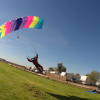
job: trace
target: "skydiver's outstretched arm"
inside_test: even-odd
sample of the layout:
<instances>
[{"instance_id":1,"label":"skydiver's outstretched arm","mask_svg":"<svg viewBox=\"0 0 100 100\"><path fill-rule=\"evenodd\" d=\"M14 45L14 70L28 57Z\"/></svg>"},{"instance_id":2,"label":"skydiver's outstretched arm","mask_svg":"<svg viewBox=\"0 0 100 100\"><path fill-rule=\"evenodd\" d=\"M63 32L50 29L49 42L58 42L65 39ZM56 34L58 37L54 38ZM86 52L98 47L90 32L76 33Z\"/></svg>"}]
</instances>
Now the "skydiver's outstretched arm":
<instances>
[{"instance_id":1,"label":"skydiver's outstretched arm","mask_svg":"<svg viewBox=\"0 0 100 100\"><path fill-rule=\"evenodd\" d=\"M36 60L38 57L38 53L36 56Z\"/></svg>"},{"instance_id":2,"label":"skydiver's outstretched arm","mask_svg":"<svg viewBox=\"0 0 100 100\"><path fill-rule=\"evenodd\" d=\"M30 62L31 62L33 61L28 58L26 59Z\"/></svg>"}]
</instances>

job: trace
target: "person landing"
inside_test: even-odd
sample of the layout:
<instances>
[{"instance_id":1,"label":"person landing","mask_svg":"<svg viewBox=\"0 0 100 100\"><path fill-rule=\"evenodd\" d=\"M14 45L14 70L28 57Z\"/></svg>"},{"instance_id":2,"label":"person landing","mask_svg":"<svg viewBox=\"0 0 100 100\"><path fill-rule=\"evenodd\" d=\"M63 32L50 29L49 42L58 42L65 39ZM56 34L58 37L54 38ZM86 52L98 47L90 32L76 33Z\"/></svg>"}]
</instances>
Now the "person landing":
<instances>
[{"instance_id":1,"label":"person landing","mask_svg":"<svg viewBox=\"0 0 100 100\"><path fill-rule=\"evenodd\" d=\"M40 73L43 71L43 67L39 64L37 58L38 60L38 55L37 53L35 57L30 59L31 58L27 58L28 61L33 63L37 69L38 69Z\"/></svg>"}]
</instances>

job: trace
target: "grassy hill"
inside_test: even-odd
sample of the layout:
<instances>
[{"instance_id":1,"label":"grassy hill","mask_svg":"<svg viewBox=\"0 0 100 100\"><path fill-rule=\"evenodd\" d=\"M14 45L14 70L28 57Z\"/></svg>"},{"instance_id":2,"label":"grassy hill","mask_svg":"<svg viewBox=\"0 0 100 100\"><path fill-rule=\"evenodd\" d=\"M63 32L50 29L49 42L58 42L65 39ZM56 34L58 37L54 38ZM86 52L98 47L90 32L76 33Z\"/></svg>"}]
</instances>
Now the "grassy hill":
<instances>
[{"instance_id":1,"label":"grassy hill","mask_svg":"<svg viewBox=\"0 0 100 100\"><path fill-rule=\"evenodd\" d=\"M0 62L0 100L100 100L100 94L94 94L86 92L85 93L86 89L83 89L72 86L68 84L61 83L44 78L33 74L22 70L6 64L2 62Z\"/></svg>"}]
</instances>

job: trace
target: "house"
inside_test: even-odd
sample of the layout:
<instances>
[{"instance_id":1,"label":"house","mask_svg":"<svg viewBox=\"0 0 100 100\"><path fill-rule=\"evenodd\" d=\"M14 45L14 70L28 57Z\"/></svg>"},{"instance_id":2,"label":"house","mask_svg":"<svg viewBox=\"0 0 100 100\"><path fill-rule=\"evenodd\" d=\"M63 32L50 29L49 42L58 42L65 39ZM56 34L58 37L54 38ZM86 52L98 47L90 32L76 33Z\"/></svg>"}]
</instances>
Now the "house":
<instances>
[{"instance_id":1,"label":"house","mask_svg":"<svg viewBox=\"0 0 100 100\"><path fill-rule=\"evenodd\" d=\"M88 76L81 76L80 80L81 80L83 84L89 84L89 81Z\"/></svg>"},{"instance_id":2,"label":"house","mask_svg":"<svg viewBox=\"0 0 100 100\"><path fill-rule=\"evenodd\" d=\"M67 72L63 72L59 75L63 76L67 76Z\"/></svg>"},{"instance_id":3,"label":"house","mask_svg":"<svg viewBox=\"0 0 100 100\"><path fill-rule=\"evenodd\" d=\"M55 71L50 71L50 73L60 75L60 73L58 73Z\"/></svg>"},{"instance_id":4,"label":"house","mask_svg":"<svg viewBox=\"0 0 100 100\"><path fill-rule=\"evenodd\" d=\"M70 79L74 78L74 74L70 73L67 73L67 80L72 80Z\"/></svg>"},{"instance_id":5,"label":"house","mask_svg":"<svg viewBox=\"0 0 100 100\"><path fill-rule=\"evenodd\" d=\"M74 78L74 74L65 72L63 72L59 75L63 76L67 76L67 80L72 80L70 79Z\"/></svg>"},{"instance_id":6,"label":"house","mask_svg":"<svg viewBox=\"0 0 100 100\"><path fill-rule=\"evenodd\" d=\"M96 83L96 86L99 86L100 82L100 79L98 79Z\"/></svg>"}]
</instances>

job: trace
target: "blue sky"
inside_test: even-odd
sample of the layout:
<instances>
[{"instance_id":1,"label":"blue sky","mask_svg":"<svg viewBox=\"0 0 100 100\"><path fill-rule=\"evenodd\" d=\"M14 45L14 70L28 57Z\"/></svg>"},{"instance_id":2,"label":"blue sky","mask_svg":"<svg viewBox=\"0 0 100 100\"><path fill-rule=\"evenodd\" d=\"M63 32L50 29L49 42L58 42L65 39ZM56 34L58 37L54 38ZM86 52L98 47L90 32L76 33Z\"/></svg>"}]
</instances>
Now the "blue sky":
<instances>
[{"instance_id":1,"label":"blue sky","mask_svg":"<svg viewBox=\"0 0 100 100\"><path fill-rule=\"evenodd\" d=\"M31 58L35 56L35 49L39 56L38 61L46 70L50 67L57 67L57 63L63 63L63 65L67 68L67 72L72 73L79 73L80 75L84 75L94 70L99 71L100 63L100 0L2 0L0 3L0 25L1 25L8 21L19 18L19 17L30 16L37 16L44 19L44 24L42 29L41 30L37 29L22 29L18 30L19 39L17 39L17 31L11 33L1 39L0 40L0 57L5 59L22 65L29 66L34 66L33 64L27 61L26 57L27 57L28 54Z\"/></svg>"}]
</instances>

